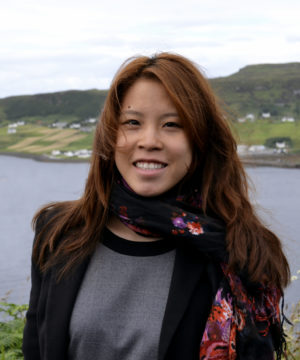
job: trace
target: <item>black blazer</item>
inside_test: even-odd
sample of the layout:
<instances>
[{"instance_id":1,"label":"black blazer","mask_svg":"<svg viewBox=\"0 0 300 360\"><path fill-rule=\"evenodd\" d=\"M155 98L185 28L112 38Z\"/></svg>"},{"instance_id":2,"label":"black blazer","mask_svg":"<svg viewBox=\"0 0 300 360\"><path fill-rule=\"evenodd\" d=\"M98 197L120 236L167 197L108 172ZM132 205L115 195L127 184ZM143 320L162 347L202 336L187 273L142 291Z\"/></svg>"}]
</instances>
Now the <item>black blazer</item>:
<instances>
[{"instance_id":1,"label":"black blazer","mask_svg":"<svg viewBox=\"0 0 300 360\"><path fill-rule=\"evenodd\" d=\"M184 244L179 244L176 249L175 263L162 328L159 346L159 360L199 360L199 349L201 340L214 297L223 276L220 267L207 257ZM57 283L56 278L56 268L52 269L45 274L41 274L33 262L32 267L32 287L30 297L29 309L27 313L27 320L24 331L23 350L25 360L63 360L67 359L69 339L69 324L73 308L79 288L88 265L90 259L87 259L80 264L64 279Z\"/></svg>"}]
</instances>

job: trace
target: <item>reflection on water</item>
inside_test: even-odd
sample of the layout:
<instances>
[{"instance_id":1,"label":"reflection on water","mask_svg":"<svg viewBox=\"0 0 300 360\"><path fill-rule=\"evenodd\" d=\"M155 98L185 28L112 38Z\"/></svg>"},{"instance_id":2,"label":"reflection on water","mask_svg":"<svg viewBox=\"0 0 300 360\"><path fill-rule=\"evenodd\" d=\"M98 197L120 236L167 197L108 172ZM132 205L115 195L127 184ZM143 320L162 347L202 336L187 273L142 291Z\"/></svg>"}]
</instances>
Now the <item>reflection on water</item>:
<instances>
[{"instance_id":1,"label":"reflection on water","mask_svg":"<svg viewBox=\"0 0 300 360\"><path fill-rule=\"evenodd\" d=\"M51 201L68 200L79 198L83 190L88 170L88 164L82 163L44 163L28 159L0 156L0 234L1 239L0 246L0 298L5 296L6 292L11 291L7 297L9 301L20 303L28 302L30 286L30 257L33 235L30 224L33 215L40 206ZM255 184L256 192L252 197L258 211L268 225L279 235L282 240L294 274L300 269L300 253L298 245L300 229L299 217L300 181L300 169L284 169L260 167L258 168L248 168L247 172ZM287 291L286 298L287 303L294 303L299 300L300 288L300 274L299 280L294 282Z\"/></svg>"}]
</instances>

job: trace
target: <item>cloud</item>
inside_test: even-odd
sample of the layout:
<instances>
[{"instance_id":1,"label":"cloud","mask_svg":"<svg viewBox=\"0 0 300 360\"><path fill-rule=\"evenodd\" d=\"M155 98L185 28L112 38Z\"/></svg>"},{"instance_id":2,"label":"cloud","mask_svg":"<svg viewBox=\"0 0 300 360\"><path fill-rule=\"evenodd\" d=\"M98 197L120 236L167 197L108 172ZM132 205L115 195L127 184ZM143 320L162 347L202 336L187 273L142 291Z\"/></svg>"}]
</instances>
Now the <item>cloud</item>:
<instances>
[{"instance_id":1,"label":"cloud","mask_svg":"<svg viewBox=\"0 0 300 360\"><path fill-rule=\"evenodd\" d=\"M286 41L289 43L296 43L300 42L300 35L288 35L290 36L286 36Z\"/></svg>"},{"instance_id":2,"label":"cloud","mask_svg":"<svg viewBox=\"0 0 300 360\"><path fill-rule=\"evenodd\" d=\"M0 68L1 89L0 96L37 92L43 92L66 89L70 86L80 88L107 87L114 73L125 59L136 54L150 54L160 51L170 51L182 54L203 66L208 76L227 75L236 71L241 67L253 63L299 61L299 47L295 46L299 41L300 25L298 19L300 4L297 0L287 0L283 3L278 0L265 0L263 5L269 11L261 11L261 1L255 0L240 6L240 1L230 0L220 5L219 0L188 0L184 2L180 0L159 0L145 1L136 0L101 2L94 0L66 0L62 2L58 0L29 1L13 0L2 5L0 17L0 45L1 49Z\"/></svg>"}]
</instances>

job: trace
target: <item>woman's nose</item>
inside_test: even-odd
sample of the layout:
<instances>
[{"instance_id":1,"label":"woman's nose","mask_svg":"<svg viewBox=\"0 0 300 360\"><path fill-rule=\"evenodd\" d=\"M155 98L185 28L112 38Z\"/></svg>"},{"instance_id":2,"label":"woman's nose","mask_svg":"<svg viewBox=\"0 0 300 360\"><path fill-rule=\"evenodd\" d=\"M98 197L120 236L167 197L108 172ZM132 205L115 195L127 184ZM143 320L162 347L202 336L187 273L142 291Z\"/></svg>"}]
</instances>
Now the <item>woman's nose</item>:
<instances>
[{"instance_id":1,"label":"woman's nose","mask_svg":"<svg viewBox=\"0 0 300 360\"><path fill-rule=\"evenodd\" d=\"M161 149L163 144L162 143L161 137L159 131L154 127L148 127L141 131L140 133L140 137L138 141L138 144L139 148L143 148L149 150Z\"/></svg>"}]
</instances>

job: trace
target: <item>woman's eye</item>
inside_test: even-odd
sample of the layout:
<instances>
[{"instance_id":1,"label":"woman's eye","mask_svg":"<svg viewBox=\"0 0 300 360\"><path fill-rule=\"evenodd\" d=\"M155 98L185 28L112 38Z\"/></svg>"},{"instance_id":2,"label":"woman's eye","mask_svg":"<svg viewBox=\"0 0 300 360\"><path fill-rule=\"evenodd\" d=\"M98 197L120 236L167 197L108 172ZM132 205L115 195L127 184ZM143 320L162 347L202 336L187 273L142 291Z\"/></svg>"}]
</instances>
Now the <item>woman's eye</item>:
<instances>
[{"instance_id":1,"label":"woman's eye","mask_svg":"<svg viewBox=\"0 0 300 360\"><path fill-rule=\"evenodd\" d=\"M124 125L135 126L139 125L139 121L133 119L129 119L125 121L124 121L123 125L124 123Z\"/></svg>"},{"instance_id":2,"label":"woman's eye","mask_svg":"<svg viewBox=\"0 0 300 360\"><path fill-rule=\"evenodd\" d=\"M164 127L171 127L180 128L182 127L179 123L175 122L168 122L164 124Z\"/></svg>"}]
</instances>

